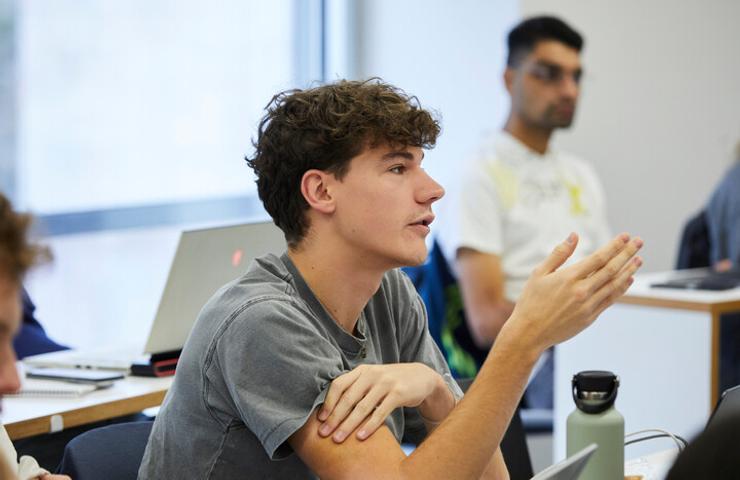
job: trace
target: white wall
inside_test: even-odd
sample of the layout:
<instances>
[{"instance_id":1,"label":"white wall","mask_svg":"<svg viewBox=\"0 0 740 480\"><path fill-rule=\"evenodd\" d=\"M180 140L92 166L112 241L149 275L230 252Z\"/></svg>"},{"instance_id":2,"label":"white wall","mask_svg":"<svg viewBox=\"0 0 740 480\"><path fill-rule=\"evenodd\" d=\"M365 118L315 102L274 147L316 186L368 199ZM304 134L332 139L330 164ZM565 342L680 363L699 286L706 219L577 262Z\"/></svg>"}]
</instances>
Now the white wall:
<instances>
[{"instance_id":1,"label":"white wall","mask_svg":"<svg viewBox=\"0 0 740 480\"><path fill-rule=\"evenodd\" d=\"M505 34L518 17L518 6L516 0L481 1L474 0L449 1L445 0L364 0L359 2L357 12L360 29L357 33L358 57L355 62L356 78L378 76L419 97L423 106L437 110L441 113L443 131L436 148L426 154L425 168L446 187L452 187L450 180L480 141L482 131L500 128L508 108L508 101L501 78L505 57Z\"/></svg>"},{"instance_id":2,"label":"white wall","mask_svg":"<svg viewBox=\"0 0 740 480\"><path fill-rule=\"evenodd\" d=\"M680 232L686 219L704 205L713 187L731 162L734 145L740 140L740 65L738 61L740 2L729 0L702 2L698 0L606 1L561 0L557 2L541 0L521 0L522 14L552 13L563 18L584 34L586 43L583 59L587 74L577 120L572 131L557 136L557 144L593 161L605 185L613 228L640 234L647 240L643 251L646 271L671 269L674 265Z\"/></svg>"}]
</instances>

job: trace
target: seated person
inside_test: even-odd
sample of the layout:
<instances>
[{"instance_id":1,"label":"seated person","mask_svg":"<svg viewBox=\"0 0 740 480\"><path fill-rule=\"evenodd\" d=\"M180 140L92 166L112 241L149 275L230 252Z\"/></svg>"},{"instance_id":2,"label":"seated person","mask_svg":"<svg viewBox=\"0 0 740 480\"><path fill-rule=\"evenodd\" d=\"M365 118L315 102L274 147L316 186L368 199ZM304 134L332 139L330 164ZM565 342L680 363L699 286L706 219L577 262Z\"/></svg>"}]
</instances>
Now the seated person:
<instances>
[{"instance_id":1,"label":"seated person","mask_svg":"<svg viewBox=\"0 0 740 480\"><path fill-rule=\"evenodd\" d=\"M13 336L20 327L21 315L20 295L22 278L27 269L35 262L42 249L27 242L26 235L30 220L29 216L14 214L9 201L0 194L0 395L18 390L20 383L15 363L16 359L12 343ZM46 480L70 478L65 476L51 475L45 470L31 457L25 456L20 458L20 462L5 429L0 424L0 479L25 480L40 478Z\"/></svg>"},{"instance_id":2,"label":"seated person","mask_svg":"<svg viewBox=\"0 0 740 480\"><path fill-rule=\"evenodd\" d=\"M706 215L710 248L709 255L711 264L719 271L725 271L734 268L740 269L740 143L737 150L738 161L729 170L715 189L706 208ZM720 330L720 392L740 383L740 313L723 314L721 319Z\"/></svg>"},{"instance_id":3,"label":"seated person","mask_svg":"<svg viewBox=\"0 0 740 480\"><path fill-rule=\"evenodd\" d=\"M536 270L464 399L427 329L424 307L410 280L396 267L422 264L427 254L426 237L434 217L431 207L445 192L422 168L424 149L433 147L440 130L439 123L410 96L378 80L344 81L311 89L284 92L273 97L257 133L255 155L247 161L256 173L259 197L288 242L287 253L256 258L245 275L221 288L205 305L184 348L172 386L154 424L139 473L139 479L184 478L324 478L448 478L452 471L460 478L509 478L498 447L534 364L544 350L577 334L625 291L641 261L635 255L643 242L622 234L585 259L569 267L559 268L576 249L578 238L574 233L565 238ZM431 433L408 458L398 444L404 431L425 428Z\"/></svg>"},{"instance_id":4,"label":"seated person","mask_svg":"<svg viewBox=\"0 0 740 480\"><path fill-rule=\"evenodd\" d=\"M710 255L711 264L718 270L728 270L734 266L740 269L740 144L738 144L738 159L734 166L730 168L712 194L706 209L707 224L709 233Z\"/></svg>"},{"instance_id":5,"label":"seated person","mask_svg":"<svg viewBox=\"0 0 740 480\"><path fill-rule=\"evenodd\" d=\"M584 44L584 38L569 25L555 17L539 16L525 19L513 28L508 36L508 56L503 78L510 100L510 109L503 129L487 137L457 179L459 184L441 210L437 242L458 284L456 295L464 307L464 319L449 318L445 325L447 341L443 343L443 349L452 368L462 376L473 377L488 355L488 351L521 295L529 274L558 242L572 231L579 233L580 245L571 262L592 253L610 238L603 188L591 164L576 156L553 147L552 140L557 131L570 128L578 105L582 72L581 50ZM553 356L548 352L543 356L525 395L526 405L531 408L553 409Z\"/></svg>"}]
</instances>

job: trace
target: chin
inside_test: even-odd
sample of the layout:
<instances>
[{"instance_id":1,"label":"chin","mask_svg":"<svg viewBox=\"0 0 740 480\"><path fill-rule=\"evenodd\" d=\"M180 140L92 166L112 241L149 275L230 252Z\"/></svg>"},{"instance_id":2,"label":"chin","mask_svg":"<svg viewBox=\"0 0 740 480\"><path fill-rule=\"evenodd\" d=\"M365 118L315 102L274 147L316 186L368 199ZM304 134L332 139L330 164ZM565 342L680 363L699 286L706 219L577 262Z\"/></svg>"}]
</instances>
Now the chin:
<instances>
[{"instance_id":1,"label":"chin","mask_svg":"<svg viewBox=\"0 0 740 480\"><path fill-rule=\"evenodd\" d=\"M419 252L414 252L407 256L404 261L402 266L410 266L412 267L422 265L426 261L428 254L426 247L422 250L417 251Z\"/></svg>"}]
</instances>

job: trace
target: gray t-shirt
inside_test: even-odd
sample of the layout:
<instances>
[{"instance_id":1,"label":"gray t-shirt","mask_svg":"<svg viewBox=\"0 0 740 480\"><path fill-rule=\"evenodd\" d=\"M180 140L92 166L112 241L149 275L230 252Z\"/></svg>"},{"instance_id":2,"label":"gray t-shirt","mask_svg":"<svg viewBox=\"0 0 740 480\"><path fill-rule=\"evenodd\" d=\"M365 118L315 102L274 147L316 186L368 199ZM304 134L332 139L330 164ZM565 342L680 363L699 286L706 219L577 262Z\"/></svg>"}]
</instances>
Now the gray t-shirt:
<instances>
[{"instance_id":1,"label":"gray t-shirt","mask_svg":"<svg viewBox=\"0 0 740 480\"><path fill-rule=\"evenodd\" d=\"M188 478L206 479L257 478L316 478L289 446L287 439L304 425L312 411L322 403L332 380L361 364L385 364L407 362L423 362L443 375L454 395L459 398L462 394L451 376L444 360L428 332L423 304L406 275L397 269L386 273L379 289L364 309L357 324L357 336L347 333L336 324L313 294L288 256L267 255L254 261L245 275L221 288L204 307L184 348L173 384L156 419L139 472L139 479ZM412 435L425 428L415 409L396 409L385 422L399 442L405 432Z\"/></svg>"}]
</instances>

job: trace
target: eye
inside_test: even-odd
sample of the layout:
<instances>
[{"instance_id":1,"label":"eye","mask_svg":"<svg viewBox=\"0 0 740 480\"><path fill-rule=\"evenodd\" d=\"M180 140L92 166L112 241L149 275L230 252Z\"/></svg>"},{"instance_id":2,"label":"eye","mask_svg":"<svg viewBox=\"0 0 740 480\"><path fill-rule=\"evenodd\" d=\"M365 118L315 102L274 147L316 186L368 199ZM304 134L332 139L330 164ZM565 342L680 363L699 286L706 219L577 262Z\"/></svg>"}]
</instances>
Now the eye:
<instances>
[{"instance_id":1,"label":"eye","mask_svg":"<svg viewBox=\"0 0 740 480\"><path fill-rule=\"evenodd\" d=\"M406 171L406 167L403 165L402 165L398 164L400 165L395 165L388 170L393 173L400 174L404 173Z\"/></svg>"},{"instance_id":2,"label":"eye","mask_svg":"<svg viewBox=\"0 0 740 480\"><path fill-rule=\"evenodd\" d=\"M575 70L577 71L573 72L573 80L577 85L581 83L582 78L583 74L582 70Z\"/></svg>"},{"instance_id":3,"label":"eye","mask_svg":"<svg viewBox=\"0 0 740 480\"><path fill-rule=\"evenodd\" d=\"M559 67L547 65L543 70L542 78L547 82L551 82L556 83L562 78L563 74L562 70Z\"/></svg>"}]
</instances>

